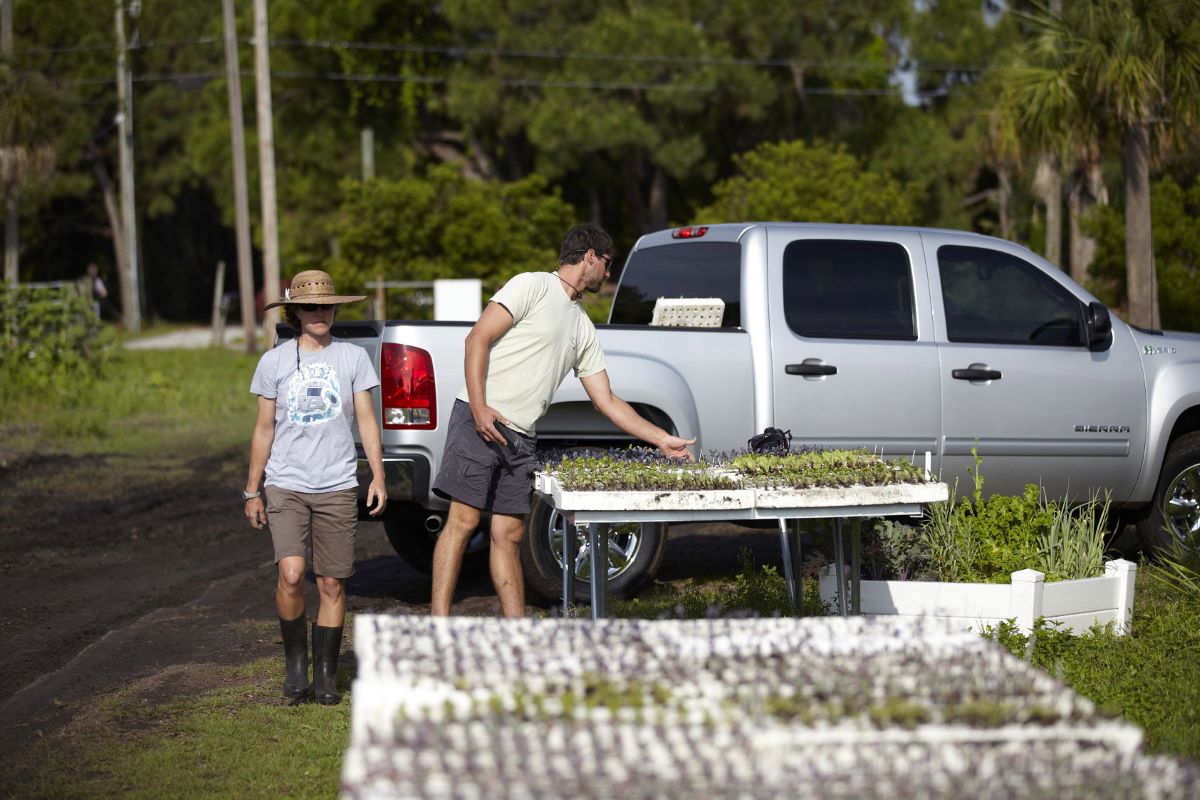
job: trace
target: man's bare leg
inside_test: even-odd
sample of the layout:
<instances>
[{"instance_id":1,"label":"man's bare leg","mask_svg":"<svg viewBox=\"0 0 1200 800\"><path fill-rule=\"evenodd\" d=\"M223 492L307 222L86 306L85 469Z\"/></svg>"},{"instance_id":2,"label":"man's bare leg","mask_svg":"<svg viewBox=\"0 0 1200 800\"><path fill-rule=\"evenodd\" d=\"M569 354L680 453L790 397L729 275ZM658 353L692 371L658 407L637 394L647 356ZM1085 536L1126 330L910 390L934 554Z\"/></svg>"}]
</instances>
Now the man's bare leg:
<instances>
[{"instance_id":1,"label":"man's bare leg","mask_svg":"<svg viewBox=\"0 0 1200 800\"><path fill-rule=\"evenodd\" d=\"M453 596L460 574L464 552L472 534L478 526L480 518L480 510L469 505L452 500L446 522L437 540L433 556L431 610L431 616L449 616Z\"/></svg>"},{"instance_id":2,"label":"man's bare leg","mask_svg":"<svg viewBox=\"0 0 1200 800\"><path fill-rule=\"evenodd\" d=\"M519 546L524 534L525 526L524 516L518 516L492 513L490 530L490 569L495 590L499 599L502 613L506 618L520 618L525 616L525 597L522 571L519 556Z\"/></svg>"}]
</instances>

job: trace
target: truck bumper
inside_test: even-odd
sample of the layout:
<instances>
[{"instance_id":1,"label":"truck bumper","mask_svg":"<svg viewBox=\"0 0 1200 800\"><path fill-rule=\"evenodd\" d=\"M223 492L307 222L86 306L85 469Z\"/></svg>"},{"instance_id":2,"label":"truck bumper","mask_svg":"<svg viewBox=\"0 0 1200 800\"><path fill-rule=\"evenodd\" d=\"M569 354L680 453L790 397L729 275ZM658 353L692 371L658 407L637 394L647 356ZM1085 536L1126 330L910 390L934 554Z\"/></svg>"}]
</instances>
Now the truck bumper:
<instances>
[{"instance_id":1,"label":"truck bumper","mask_svg":"<svg viewBox=\"0 0 1200 800\"><path fill-rule=\"evenodd\" d=\"M429 495L431 478L429 461L423 456L410 453L390 453L385 449L383 455L384 476L389 501L424 503ZM359 447L357 466L358 494L360 500L365 500L372 477L371 469L363 451Z\"/></svg>"}]
</instances>

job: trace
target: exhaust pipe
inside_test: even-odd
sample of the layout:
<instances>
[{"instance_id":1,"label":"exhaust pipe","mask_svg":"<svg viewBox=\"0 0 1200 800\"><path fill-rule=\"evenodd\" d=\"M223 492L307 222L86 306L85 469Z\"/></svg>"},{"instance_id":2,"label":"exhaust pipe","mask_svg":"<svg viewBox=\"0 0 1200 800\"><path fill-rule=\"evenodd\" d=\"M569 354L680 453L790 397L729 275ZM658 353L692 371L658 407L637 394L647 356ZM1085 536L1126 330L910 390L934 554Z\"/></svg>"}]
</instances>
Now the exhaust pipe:
<instances>
[{"instance_id":1,"label":"exhaust pipe","mask_svg":"<svg viewBox=\"0 0 1200 800\"><path fill-rule=\"evenodd\" d=\"M441 516L434 514L429 514L424 521L424 526L428 533L437 533L443 527L443 520Z\"/></svg>"}]
</instances>

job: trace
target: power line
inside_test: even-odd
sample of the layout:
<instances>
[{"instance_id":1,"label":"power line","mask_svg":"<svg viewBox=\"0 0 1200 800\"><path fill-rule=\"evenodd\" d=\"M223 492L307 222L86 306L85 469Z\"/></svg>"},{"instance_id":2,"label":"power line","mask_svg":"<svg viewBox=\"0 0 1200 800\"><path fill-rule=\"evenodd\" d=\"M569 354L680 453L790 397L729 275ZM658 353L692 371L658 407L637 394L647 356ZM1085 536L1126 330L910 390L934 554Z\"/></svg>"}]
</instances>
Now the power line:
<instances>
[{"instance_id":1,"label":"power line","mask_svg":"<svg viewBox=\"0 0 1200 800\"><path fill-rule=\"evenodd\" d=\"M717 91L718 87L711 84L681 84L555 80L519 78L472 79L416 74L354 73L335 72L316 73L281 70L272 70L272 78L292 80L316 80L353 83L409 83L429 85L500 85L511 88L579 89L611 91L658 91L708 93ZM900 87L881 88L833 87L804 87L793 91L803 94L821 96L905 96ZM159 83L166 82L185 83L204 82L222 77L224 73L212 72L190 72L186 73L147 73L133 76L135 83ZM59 81L64 86L104 85L115 83L113 78L78 78ZM947 87L915 94L922 98L946 96L952 92ZM253 76L252 71L243 71L242 76Z\"/></svg>"},{"instance_id":2,"label":"power line","mask_svg":"<svg viewBox=\"0 0 1200 800\"><path fill-rule=\"evenodd\" d=\"M875 71L894 67L874 62L851 60L826 61L807 59L717 57L709 56L676 56L653 54L586 53L520 49L488 48L470 45L439 45L341 40L278 38L269 40L269 47L335 50L358 50L380 52L401 52L444 55L456 59L472 56L531 59L672 64L687 66L739 66L818 69L836 71ZM131 51L161 48L221 44L221 39L214 37L199 37L194 39L142 41L128 46ZM19 50L15 54L45 54L110 51L116 46L111 43L54 47L32 47ZM918 62L910 66L913 71L977 74L987 71L985 66L973 65L922 63ZM254 38L239 40L242 44L254 45Z\"/></svg>"}]
</instances>

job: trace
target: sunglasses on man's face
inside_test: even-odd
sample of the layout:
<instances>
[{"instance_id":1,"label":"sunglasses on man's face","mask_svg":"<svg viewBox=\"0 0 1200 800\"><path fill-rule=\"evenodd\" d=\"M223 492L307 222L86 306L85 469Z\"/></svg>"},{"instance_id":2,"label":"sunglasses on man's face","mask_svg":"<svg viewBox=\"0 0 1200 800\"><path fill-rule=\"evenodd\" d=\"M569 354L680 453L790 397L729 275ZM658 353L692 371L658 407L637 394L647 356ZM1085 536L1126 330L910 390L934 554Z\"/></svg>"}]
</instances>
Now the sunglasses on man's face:
<instances>
[{"instance_id":1,"label":"sunglasses on man's face","mask_svg":"<svg viewBox=\"0 0 1200 800\"><path fill-rule=\"evenodd\" d=\"M331 305L321 304L297 304L297 308L300 310L311 313L320 310L330 309Z\"/></svg>"}]
</instances>

